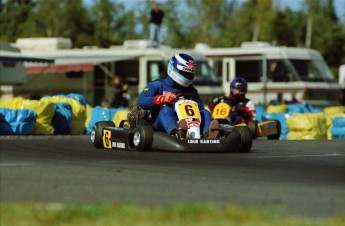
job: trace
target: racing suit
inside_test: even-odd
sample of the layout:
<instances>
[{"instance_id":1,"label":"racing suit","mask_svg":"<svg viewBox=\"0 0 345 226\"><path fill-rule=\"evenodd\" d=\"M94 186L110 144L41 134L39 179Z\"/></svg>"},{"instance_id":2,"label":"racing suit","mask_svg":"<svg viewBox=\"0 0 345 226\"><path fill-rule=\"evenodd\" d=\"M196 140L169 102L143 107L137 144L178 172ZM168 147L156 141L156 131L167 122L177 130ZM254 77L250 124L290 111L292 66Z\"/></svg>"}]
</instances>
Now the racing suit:
<instances>
[{"instance_id":1,"label":"racing suit","mask_svg":"<svg viewBox=\"0 0 345 226\"><path fill-rule=\"evenodd\" d=\"M197 102L201 117L200 131L204 134L208 132L208 128L211 121L211 117L210 112L204 109L204 106L201 101L197 90L191 85L187 87L183 87L174 82L168 75L165 79L161 79L152 81L148 84L140 94L138 100L139 106L143 109L149 111L150 119L152 120L154 128L159 131L163 131L169 134L171 134L174 130L178 128L177 122L177 118L173 104L167 104L162 106L155 104L154 96L161 95L165 96L171 93L177 94L184 93L188 93L193 95L195 101Z\"/></svg>"},{"instance_id":2,"label":"racing suit","mask_svg":"<svg viewBox=\"0 0 345 226\"><path fill-rule=\"evenodd\" d=\"M235 98L231 96L231 94L230 93L229 97L224 96L217 98L216 97L208 107L212 112L214 108L221 100L231 106L231 109L229 115L231 125L235 125L237 124L244 123L248 124L250 120L251 121L255 119L255 115L256 115L254 103L251 100L244 97L239 98Z\"/></svg>"}]
</instances>

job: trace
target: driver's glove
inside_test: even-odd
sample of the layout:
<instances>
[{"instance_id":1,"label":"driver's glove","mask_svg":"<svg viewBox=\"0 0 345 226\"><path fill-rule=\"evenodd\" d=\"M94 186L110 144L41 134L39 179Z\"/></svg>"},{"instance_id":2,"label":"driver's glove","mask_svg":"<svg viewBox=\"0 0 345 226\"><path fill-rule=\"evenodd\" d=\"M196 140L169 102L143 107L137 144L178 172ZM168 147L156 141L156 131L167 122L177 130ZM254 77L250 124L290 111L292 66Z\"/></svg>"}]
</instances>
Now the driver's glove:
<instances>
[{"instance_id":1,"label":"driver's glove","mask_svg":"<svg viewBox=\"0 0 345 226\"><path fill-rule=\"evenodd\" d=\"M215 97L212 101L208 106L208 107L210 110L212 112L217 104L218 104L219 100L220 100L219 97Z\"/></svg>"},{"instance_id":2,"label":"driver's glove","mask_svg":"<svg viewBox=\"0 0 345 226\"><path fill-rule=\"evenodd\" d=\"M169 93L166 95L158 95L154 96L154 104L157 105L161 106L161 105L173 103L172 102L177 98L175 93Z\"/></svg>"},{"instance_id":3,"label":"driver's glove","mask_svg":"<svg viewBox=\"0 0 345 226\"><path fill-rule=\"evenodd\" d=\"M212 101L212 104L216 105L219 101L220 100L219 97L215 97Z\"/></svg>"}]
</instances>

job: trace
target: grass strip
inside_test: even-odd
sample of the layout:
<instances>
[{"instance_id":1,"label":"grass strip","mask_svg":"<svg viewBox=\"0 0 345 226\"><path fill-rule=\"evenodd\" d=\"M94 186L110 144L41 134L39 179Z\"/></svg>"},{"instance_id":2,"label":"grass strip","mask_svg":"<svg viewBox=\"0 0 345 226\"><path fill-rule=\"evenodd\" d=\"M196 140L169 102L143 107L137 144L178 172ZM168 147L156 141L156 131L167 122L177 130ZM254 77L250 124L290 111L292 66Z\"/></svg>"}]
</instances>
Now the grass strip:
<instances>
[{"instance_id":1,"label":"grass strip","mask_svg":"<svg viewBox=\"0 0 345 226\"><path fill-rule=\"evenodd\" d=\"M229 206L221 208L206 204L190 204L176 205L168 207L148 207L135 205L121 204L101 204L79 205L55 204L19 203L0 203L0 226L73 226L77 225L90 226L133 226L153 226L157 225L162 226L170 226L181 225L186 226L193 225L204 226L208 225L227 226L264 226L273 225L296 226L345 226L345 215L342 215L329 218L318 218L294 217L286 215L276 210L268 209L251 209L234 206Z\"/></svg>"}]
</instances>

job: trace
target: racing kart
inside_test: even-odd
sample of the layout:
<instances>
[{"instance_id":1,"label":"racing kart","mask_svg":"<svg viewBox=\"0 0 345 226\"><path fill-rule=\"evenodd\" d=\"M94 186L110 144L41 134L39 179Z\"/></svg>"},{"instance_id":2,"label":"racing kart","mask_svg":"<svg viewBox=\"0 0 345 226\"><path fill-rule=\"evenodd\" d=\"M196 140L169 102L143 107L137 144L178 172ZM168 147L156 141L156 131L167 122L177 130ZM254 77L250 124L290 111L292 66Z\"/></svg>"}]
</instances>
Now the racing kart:
<instances>
[{"instance_id":1,"label":"racing kart","mask_svg":"<svg viewBox=\"0 0 345 226\"><path fill-rule=\"evenodd\" d=\"M117 128L113 121L100 121L95 123L91 132L91 141L96 148L101 148L134 151L161 151L184 152L238 152L245 153L251 151L252 141L252 134L247 126L237 126L233 127L228 124L221 123L219 129L219 136L215 139L204 138L200 133L200 126L201 120L200 113L197 102L193 100L190 94L183 93L177 95L177 100L174 104L175 111L177 116L176 120L186 120L188 126L186 138L180 138L160 131L156 131L148 119L140 117L137 113L135 123L129 123L127 115L127 120L123 120Z\"/></svg>"},{"instance_id":2,"label":"racing kart","mask_svg":"<svg viewBox=\"0 0 345 226\"><path fill-rule=\"evenodd\" d=\"M239 125L248 126L252 134L253 139L257 138L258 137L267 137L267 139L279 139L279 138L281 134L281 125L279 121L280 120L270 120L264 117L263 118L263 122L258 122L257 120L253 120L246 124L241 120L240 124L236 124ZM218 121L223 120L229 124L230 120L231 121L229 116L231 111L231 107L224 99L220 98L220 99L216 104L212 113L212 117L213 119L217 119Z\"/></svg>"}]
</instances>

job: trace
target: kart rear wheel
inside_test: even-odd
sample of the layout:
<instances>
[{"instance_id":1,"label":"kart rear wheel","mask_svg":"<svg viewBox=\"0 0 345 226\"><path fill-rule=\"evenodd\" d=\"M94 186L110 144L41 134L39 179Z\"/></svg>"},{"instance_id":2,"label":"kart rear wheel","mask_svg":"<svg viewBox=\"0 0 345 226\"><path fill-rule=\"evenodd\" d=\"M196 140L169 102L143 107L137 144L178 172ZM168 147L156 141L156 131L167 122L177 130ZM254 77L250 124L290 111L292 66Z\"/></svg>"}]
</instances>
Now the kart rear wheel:
<instances>
[{"instance_id":1,"label":"kart rear wheel","mask_svg":"<svg viewBox=\"0 0 345 226\"><path fill-rule=\"evenodd\" d=\"M138 151L147 151L152 147L153 137L153 129L151 125L144 123L138 123L138 125L135 132L134 131L133 142L134 146L136 147Z\"/></svg>"},{"instance_id":2,"label":"kart rear wheel","mask_svg":"<svg viewBox=\"0 0 345 226\"><path fill-rule=\"evenodd\" d=\"M267 136L268 140L278 140L280 138L281 134L281 124L279 120L272 120L276 122L276 127L278 132L276 132L278 133L273 135Z\"/></svg>"},{"instance_id":3,"label":"kart rear wheel","mask_svg":"<svg viewBox=\"0 0 345 226\"><path fill-rule=\"evenodd\" d=\"M238 151L238 152L245 153L249 152L251 150L252 144L252 133L248 127L246 126L236 126L235 128L234 126L234 131L240 132L239 133L241 137L241 143L242 143L241 147Z\"/></svg>"},{"instance_id":4,"label":"kart rear wheel","mask_svg":"<svg viewBox=\"0 0 345 226\"><path fill-rule=\"evenodd\" d=\"M98 121L100 122L96 122L92 129L91 134L91 141L96 148L104 148L102 140L102 136L103 128L108 127L115 127L115 125L113 121Z\"/></svg>"},{"instance_id":5,"label":"kart rear wheel","mask_svg":"<svg viewBox=\"0 0 345 226\"><path fill-rule=\"evenodd\" d=\"M252 134L252 138L254 139L257 138L258 130L258 121L256 120L251 120L253 121L249 121L248 126L248 127L250 130Z\"/></svg>"}]
</instances>

